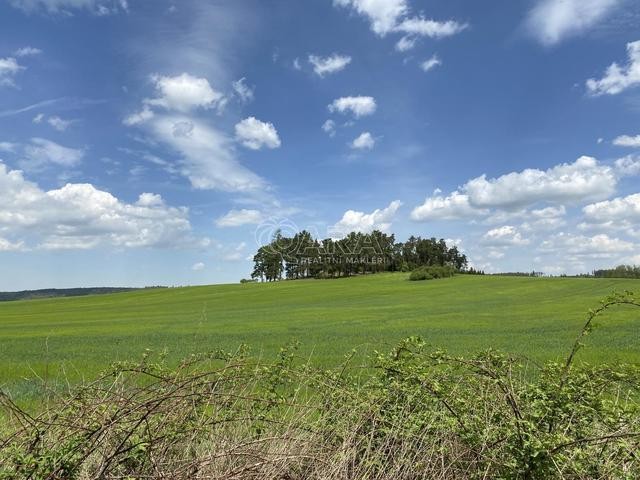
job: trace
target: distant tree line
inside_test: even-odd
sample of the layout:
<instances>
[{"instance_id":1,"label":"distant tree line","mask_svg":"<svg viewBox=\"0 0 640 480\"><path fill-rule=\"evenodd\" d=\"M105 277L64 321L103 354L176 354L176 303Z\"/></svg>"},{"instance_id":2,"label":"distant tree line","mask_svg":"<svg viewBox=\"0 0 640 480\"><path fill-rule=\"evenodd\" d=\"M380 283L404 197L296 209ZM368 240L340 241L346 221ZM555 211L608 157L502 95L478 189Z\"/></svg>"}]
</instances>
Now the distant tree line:
<instances>
[{"instance_id":1,"label":"distant tree line","mask_svg":"<svg viewBox=\"0 0 640 480\"><path fill-rule=\"evenodd\" d=\"M640 279L640 266L620 265L616 267L611 269L602 269L593 271L593 277L600 278L627 278Z\"/></svg>"},{"instance_id":2,"label":"distant tree line","mask_svg":"<svg viewBox=\"0 0 640 480\"><path fill-rule=\"evenodd\" d=\"M532 277L534 278L541 277L545 276L544 272L530 271L532 272L509 272L497 273L494 275L502 276L523 277Z\"/></svg>"},{"instance_id":3,"label":"distant tree line","mask_svg":"<svg viewBox=\"0 0 640 480\"><path fill-rule=\"evenodd\" d=\"M338 240L328 238L320 240L315 238L307 231L302 231L291 237L285 237L279 230L274 236L270 244L260 247L253 259L254 267L251 277L257 280L270 282L285 279L324 278L348 277L354 275L401 271L408 272L422 266L449 266L459 272L467 270L468 262L467 257L459 251L456 246L449 247L444 239L424 238L412 236L405 242L396 242L394 234L387 234L376 230L370 233L353 232Z\"/></svg>"},{"instance_id":4,"label":"distant tree line","mask_svg":"<svg viewBox=\"0 0 640 480\"><path fill-rule=\"evenodd\" d=\"M5 301L25 300L62 297L70 297L92 295L97 295L117 293L128 292L140 289L139 288L101 287L90 288L53 289L30 290L14 292L0 292L0 302ZM148 289L157 288L165 288L167 287L156 286L152 287L144 287Z\"/></svg>"}]
</instances>

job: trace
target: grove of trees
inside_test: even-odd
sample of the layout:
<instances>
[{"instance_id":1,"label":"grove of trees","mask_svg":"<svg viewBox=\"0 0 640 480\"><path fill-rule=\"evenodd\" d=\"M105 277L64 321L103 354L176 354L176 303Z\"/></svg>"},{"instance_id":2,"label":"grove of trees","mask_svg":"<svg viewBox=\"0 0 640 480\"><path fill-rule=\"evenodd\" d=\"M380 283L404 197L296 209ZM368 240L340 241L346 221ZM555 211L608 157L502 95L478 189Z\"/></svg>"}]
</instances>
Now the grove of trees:
<instances>
[{"instance_id":1,"label":"grove of trees","mask_svg":"<svg viewBox=\"0 0 640 480\"><path fill-rule=\"evenodd\" d=\"M640 266L621 265L611 269L605 269L597 270L593 271L593 276L597 278L629 278L640 279Z\"/></svg>"},{"instance_id":2,"label":"grove of trees","mask_svg":"<svg viewBox=\"0 0 640 480\"><path fill-rule=\"evenodd\" d=\"M260 247L253 259L254 263L252 278L263 281L276 281L284 279L323 278L343 277L361 274L400 271L410 271L422 266L449 266L458 271L466 270L468 263L467 257L459 251L456 246L449 247L443 239L416 237L412 236L405 242L396 242L394 235L376 231L369 233L353 232L338 240L328 238L320 240L314 238L308 231L302 231L291 237L286 237L277 231L270 244Z\"/></svg>"}]
</instances>

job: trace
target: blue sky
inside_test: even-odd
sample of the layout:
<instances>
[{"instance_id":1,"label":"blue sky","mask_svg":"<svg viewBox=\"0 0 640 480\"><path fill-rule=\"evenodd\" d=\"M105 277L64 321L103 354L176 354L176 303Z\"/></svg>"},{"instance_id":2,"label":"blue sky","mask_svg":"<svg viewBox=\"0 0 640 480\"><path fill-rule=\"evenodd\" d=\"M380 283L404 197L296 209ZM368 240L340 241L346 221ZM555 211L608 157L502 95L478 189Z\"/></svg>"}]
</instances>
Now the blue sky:
<instances>
[{"instance_id":1,"label":"blue sky","mask_svg":"<svg viewBox=\"0 0 640 480\"><path fill-rule=\"evenodd\" d=\"M640 6L632 0L550 0L477 2L449 0L279 0L267 1L3 0L0 11L0 290L97 285L174 285L233 282L251 273L251 258L259 243L279 227L288 232L304 228L322 237L376 228L394 232L400 241L412 234L449 239L467 253L474 266L490 271L535 270L551 273L575 273L620 263L640 263Z\"/></svg>"}]
</instances>

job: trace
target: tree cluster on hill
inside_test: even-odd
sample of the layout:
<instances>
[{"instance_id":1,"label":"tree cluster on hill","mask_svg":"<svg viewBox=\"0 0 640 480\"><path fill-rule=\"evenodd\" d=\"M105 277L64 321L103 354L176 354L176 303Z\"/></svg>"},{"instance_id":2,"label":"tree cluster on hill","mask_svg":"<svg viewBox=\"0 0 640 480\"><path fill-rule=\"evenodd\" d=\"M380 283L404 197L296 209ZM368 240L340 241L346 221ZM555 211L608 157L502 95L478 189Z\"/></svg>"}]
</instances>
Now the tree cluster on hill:
<instances>
[{"instance_id":1,"label":"tree cluster on hill","mask_svg":"<svg viewBox=\"0 0 640 480\"><path fill-rule=\"evenodd\" d=\"M610 269L593 270L593 276L597 278L627 278L640 279L640 266L620 265L614 268Z\"/></svg>"},{"instance_id":2,"label":"tree cluster on hill","mask_svg":"<svg viewBox=\"0 0 640 480\"><path fill-rule=\"evenodd\" d=\"M443 239L416 237L412 236L405 242L396 242L395 237L376 230L370 233L353 232L338 240L329 238L321 240L315 239L308 231L302 231L291 237L285 237L278 231L274 236L271 243L261 247L253 258L254 268L251 277L263 281L276 281L284 279L325 278L343 277L361 274L400 271L408 272L422 266L450 266L457 271L464 271L468 264L467 257L459 251L456 246L449 247Z\"/></svg>"}]
</instances>

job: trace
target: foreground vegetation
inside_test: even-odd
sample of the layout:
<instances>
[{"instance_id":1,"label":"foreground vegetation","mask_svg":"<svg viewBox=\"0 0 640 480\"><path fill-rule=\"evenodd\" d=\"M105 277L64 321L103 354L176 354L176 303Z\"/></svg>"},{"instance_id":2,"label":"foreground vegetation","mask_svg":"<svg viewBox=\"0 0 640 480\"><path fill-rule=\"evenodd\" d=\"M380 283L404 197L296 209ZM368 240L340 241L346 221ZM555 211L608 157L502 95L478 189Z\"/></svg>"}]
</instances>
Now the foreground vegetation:
<instances>
[{"instance_id":1,"label":"foreground vegetation","mask_svg":"<svg viewBox=\"0 0 640 480\"><path fill-rule=\"evenodd\" d=\"M247 343L257 355L267 357L276 354L282 345L293 340L301 341L300 355L323 367L336 367L345 352L356 349L355 363L361 362L374 350L387 350L404 338L417 334L435 348L442 348L457 356L492 348L542 361L560 359L581 325L584 311L612 291L639 290L637 280L595 279L526 278L460 275L436 281L409 282L407 273L370 275L327 281L303 281L148 290L110 295L0 303L0 388L21 402L39 402L44 385L61 388L96 376L113 362L138 358L141 351L167 352L167 364L174 365L192 353L223 349L232 351ZM588 339L589 347L580 358L591 363L640 362L638 314L625 307L611 313L598 335Z\"/></svg>"},{"instance_id":2,"label":"foreground vegetation","mask_svg":"<svg viewBox=\"0 0 640 480\"><path fill-rule=\"evenodd\" d=\"M576 356L595 319L614 305L640 306L631 294L611 296L590 312L578 338L563 362L548 362L542 366L492 351L471 357L454 356L429 348L420 338L405 339L388 354L372 354L368 370L356 369L349 356L339 367L325 371L297 361L292 348L283 348L275 362L256 361L243 349L233 354L218 353L191 357L175 369L147 356L139 363L119 363L93 383L74 389L69 396L52 398L46 411L36 418L21 410L8 396L0 397L0 404L9 414L11 428L0 440L0 479L170 478L179 480L213 478L315 480L349 479L400 480L435 479L634 479L640 477L640 367L619 365L584 366L576 364Z\"/></svg>"}]
</instances>

